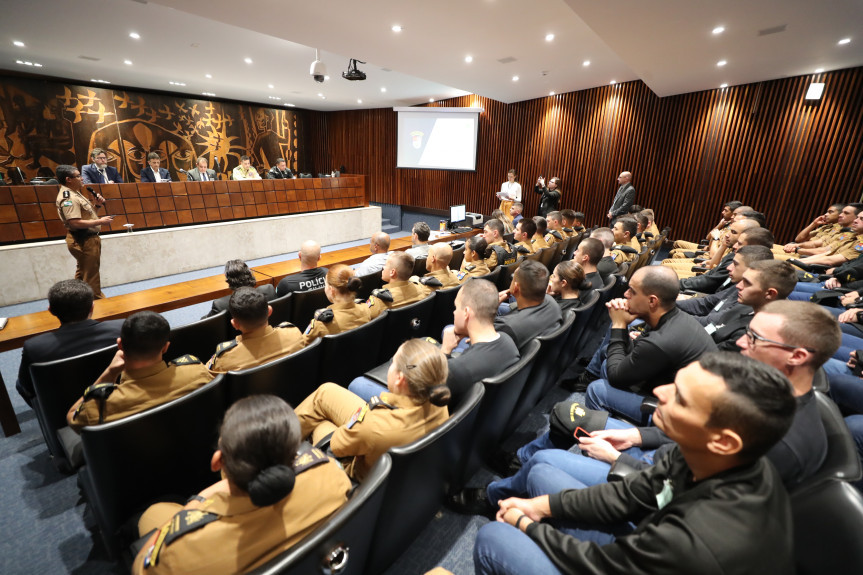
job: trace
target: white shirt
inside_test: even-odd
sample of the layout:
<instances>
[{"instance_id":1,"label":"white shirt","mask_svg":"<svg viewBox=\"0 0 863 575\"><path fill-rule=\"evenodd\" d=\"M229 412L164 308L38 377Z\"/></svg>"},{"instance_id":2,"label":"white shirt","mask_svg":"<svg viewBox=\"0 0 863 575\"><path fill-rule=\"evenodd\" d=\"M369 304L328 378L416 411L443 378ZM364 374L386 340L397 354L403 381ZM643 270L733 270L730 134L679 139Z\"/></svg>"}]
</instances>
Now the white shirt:
<instances>
[{"instance_id":1,"label":"white shirt","mask_svg":"<svg viewBox=\"0 0 863 575\"><path fill-rule=\"evenodd\" d=\"M518 182L513 182L505 181L501 186L501 193L506 195L509 200L516 202L521 202L522 198L521 195L522 191L521 186Z\"/></svg>"},{"instance_id":2,"label":"white shirt","mask_svg":"<svg viewBox=\"0 0 863 575\"><path fill-rule=\"evenodd\" d=\"M99 173L103 181L98 183L108 183L109 181L107 173L107 164L104 168L100 168L97 164L92 164Z\"/></svg>"},{"instance_id":3,"label":"white shirt","mask_svg":"<svg viewBox=\"0 0 863 575\"><path fill-rule=\"evenodd\" d=\"M361 276L368 275L375 272L379 272L383 270L389 253L377 253L372 255L360 264L355 270L357 276Z\"/></svg>"}]
</instances>

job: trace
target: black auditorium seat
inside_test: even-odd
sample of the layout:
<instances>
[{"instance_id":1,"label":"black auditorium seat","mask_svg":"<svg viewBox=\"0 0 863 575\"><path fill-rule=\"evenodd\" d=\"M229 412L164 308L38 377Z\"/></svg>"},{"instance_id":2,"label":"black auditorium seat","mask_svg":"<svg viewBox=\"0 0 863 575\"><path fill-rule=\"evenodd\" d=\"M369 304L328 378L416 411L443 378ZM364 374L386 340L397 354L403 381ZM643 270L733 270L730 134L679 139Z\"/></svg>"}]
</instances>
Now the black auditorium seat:
<instances>
[{"instance_id":1,"label":"black auditorium seat","mask_svg":"<svg viewBox=\"0 0 863 575\"><path fill-rule=\"evenodd\" d=\"M109 347L69 358L30 365L30 371L36 397L34 408L38 422L53 462L63 472L71 472L72 468L57 434L59 430L67 427L66 415L74 403L82 396L85 389L96 381L110 363L118 348L114 345Z\"/></svg>"},{"instance_id":2,"label":"black auditorium seat","mask_svg":"<svg viewBox=\"0 0 863 575\"><path fill-rule=\"evenodd\" d=\"M257 394L270 394L280 397L292 406L296 406L317 388L321 361L322 339L316 339L306 347L289 355L250 369L228 372L226 376L226 386L229 405L245 396Z\"/></svg>"},{"instance_id":3,"label":"black auditorium seat","mask_svg":"<svg viewBox=\"0 0 863 575\"><path fill-rule=\"evenodd\" d=\"M223 375L219 375L209 383L183 397L146 411L110 423L82 428L81 436L86 464L79 472L79 482L94 516L107 551L113 558L123 545L119 532L122 525L135 514L144 510L148 504L174 495L188 496L219 480L219 475L210 470L210 460L218 438L218 426L227 407Z\"/></svg>"},{"instance_id":4,"label":"black auditorium seat","mask_svg":"<svg viewBox=\"0 0 863 575\"><path fill-rule=\"evenodd\" d=\"M460 288L460 286L437 290L435 294L433 311L430 320L427 324L425 335L439 341L444 327L453 323L454 302Z\"/></svg>"},{"instance_id":5,"label":"black auditorium seat","mask_svg":"<svg viewBox=\"0 0 863 575\"><path fill-rule=\"evenodd\" d=\"M489 273L483 276L479 276L480 279L484 279L489 281L496 285L497 285L497 280L501 273L501 266L499 266Z\"/></svg>"},{"instance_id":6,"label":"black auditorium seat","mask_svg":"<svg viewBox=\"0 0 863 575\"><path fill-rule=\"evenodd\" d=\"M837 480L831 480L804 491L792 493L791 503L794 532L794 551L797 575L817 575L847 573L863 573L863 548L860 544L860 535L863 531L863 495L848 482Z\"/></svg>"},{"instance_id":7,"label":"black auditorium seat","mask_svg":"<svg viewBox=\"0 0 863 575\"><path fill-rule=\"evenodd\" d=\"M385 326L378 356L378 364L390 360L400 345L409 339L425 336L429 326L433 310L436 293L432 291L430 295L419 301L396 309L389 309L386 314Z\"/></svg>"},{"instance_id":8,"label":"black auditorium seat","mask_svg":"<svg viewBox=\"0 0 863 575\"><path fill-rule=\"evenodd\" d=\"M355 297L358 299L367 300L370 296L373 290L383 287L383 281L381 275L382 271L377 271L363 276L358 276L362 283L362 286Z\"/></svg>"},{"instance_id":9,"label":"black auditorium seat","mask_svg":"<svg viewBox=\"0 0 863 575\"><path fill-rule=\"evenodd\" d=\"M313 317L316 310L329 306L331 302L327 299L323 287L313 290L293 292L293 304L291 314L292 320L290 321L302 331L304 331Z\"/></svg>"},{"instance_id":10,"label":"black auditorium seat","mask_svg":"<svg viewBox=\"0 0 863 575\"><path fill-rule=\"evenodd\" d=\"M229 340L231 336L227 333L226 310L215 315L186 325L171 329L170 338L170 345L164 356L165 361L169 361L181 356L189 354L194 356L205 363L213 356L219 343Z\"/></svg>"},{"instance_id":11,"label":"black auditorium seat","mask_svg":"<svg viewBox=\"0 0 863 575\"><path fill-rule=\"evenodd\" d=\"M450 269L458 271L463 261L464 253L464 245L463 241L458 248L453 248L453 256L451 260L449 265Z\"/></svg>"},{"instance_id":12,"label":"black auditorium seat","mask_svg":"<svg viewBox=\"0 0 863 575\"><path fill-rule=\"evenodd\" d=\"M510 286L513 275L520 265L520 260L513 263L499 266L500 272L496 284L499 291L507 290Z\"/></svg>"},{"instance_id":13,"label":"black auditorium seat","mask_svg":"<svg viewBox=\"0 0 863 575\"><path fill-rule=\"evenodd\" d=\"M345 387L356 377L378 365L378 359L386 318L389 311L385 312L365 325L334 335L328 335L322 338L322 343L320 371L318 379L320 383L333 382Z\"/></svg>"},{"instance_id":14,"label":"black auditorium seat","mask_svg":"<svg viewBox=\"0 0 863 575\"><path fill-rule=\"evenodd\" d=\"M286 295L272 300L268 303L272 308L272 313L269 319L269 325L276 326L284 322L292 322L291 315L293 304L293 292L290 292ZM304 326L299 329L304 329Z\"/></svg>"},{"instance_id":15,"label":"black auditorium seat","mask_svg":"<svg viewBox=\"0 0 863 575\"><path fill-rule=\"evenodd\" d=\"M568 244L568 241L560 241L555 244L552 248L553 252L549 262L546 265L546 266L551 274L554 269L563 259L564 253Z\"/></svg>"},{"instance_id":16,"label":"black auditorium seat","mask_svg":"<svg viewBox=\"0 0 863 575\"><path fill-rule=\"evenodd\" d=\"M427 272L426 264L427 260L427 257L417 257L414 261L414 267L411 275L420 277L424 276Z\"/></svg>"}]
</instances>

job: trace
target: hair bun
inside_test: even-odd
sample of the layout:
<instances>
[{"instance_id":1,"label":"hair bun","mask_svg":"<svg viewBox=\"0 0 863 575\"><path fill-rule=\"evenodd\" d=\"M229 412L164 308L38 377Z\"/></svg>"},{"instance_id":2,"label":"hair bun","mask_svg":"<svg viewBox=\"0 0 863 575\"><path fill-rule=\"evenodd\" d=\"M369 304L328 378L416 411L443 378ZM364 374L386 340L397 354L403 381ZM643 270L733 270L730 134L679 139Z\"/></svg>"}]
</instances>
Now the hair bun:
<instances>
[{"instance_id":1,"label":"hair bun","mask_svg":"<svg viewBox=\"0 0 863 575\"><path fill-rule=\"evenodd\" d=\"M273 505L289 494L294 487L296 475L292 467L279 464L261 470L257 476L248 483L248 493L253 504L259 507Z\"/></svg>"},{"instance_id":2,"label":"hair bun","mask_svg":"<svg viewBox=\"0 0 863 575\"><path fill-rule=\"evenodd\" d=\"M362 281L359 277L353 276L347 283L347 289L352 292L358 292L362 287Z\"/></svg>"}]
</instances>

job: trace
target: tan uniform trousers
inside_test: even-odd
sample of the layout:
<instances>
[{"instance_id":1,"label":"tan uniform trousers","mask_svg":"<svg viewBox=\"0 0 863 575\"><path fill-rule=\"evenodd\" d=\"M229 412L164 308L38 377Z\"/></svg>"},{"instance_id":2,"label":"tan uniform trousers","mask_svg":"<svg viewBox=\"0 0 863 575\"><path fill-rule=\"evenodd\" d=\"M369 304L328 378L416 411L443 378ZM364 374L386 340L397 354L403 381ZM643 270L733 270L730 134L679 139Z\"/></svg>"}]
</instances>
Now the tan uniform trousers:
<instances>
[{"instance_id":1,"label":"tan uniform trousers","mask_svg":"<svg viewBox=\"0 0 863 575\"><path fill-rule=\"evenodd\" d=\"M301 437L306 438L311 432L313 445L317 445L320 440L348 422L356 411L363 407L366 403L363 399L350 391L334 383L324 383L310 396L312 401L305 401L295 409L301 425Z\"/></svg>"},{"instance_id":2,"label":"tan uniform trousers","mask_svg":"<svg viewBox=\"0 0 863 575\"><path fill-rule=\"evenodd\" d=\"M91 287L97 300L105 297L101 290L100 270L101 240L98 235L91 235L79 241L70 233L67 233L66 240L68 250L76 260L77 266L75 274L75 278L83 281Z\"/></svg>"}]
</instances>

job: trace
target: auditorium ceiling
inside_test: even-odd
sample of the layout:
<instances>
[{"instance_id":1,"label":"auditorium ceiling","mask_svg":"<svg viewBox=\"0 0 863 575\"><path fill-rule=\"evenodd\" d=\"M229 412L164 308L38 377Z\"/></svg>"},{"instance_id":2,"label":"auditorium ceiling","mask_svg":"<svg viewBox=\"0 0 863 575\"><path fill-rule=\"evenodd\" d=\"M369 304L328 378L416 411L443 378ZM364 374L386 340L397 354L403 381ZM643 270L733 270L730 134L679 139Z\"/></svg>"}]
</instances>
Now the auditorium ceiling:
<instances>
[{"instance_id":1,"label":"auditorium ceiling","mask_svg":"<svg viewBox=\"0 0 863 575\"><path fill-rule=\"evenodd\" d=\"M50 0L5 3L0 24L0 69L125 87L140 88L325 111L411 105L472 93L509 103L641 78L659 97L863 65L863 3L858 0L504 0L361 0L108 0L77 0L73 4ZM351 57L367 62L358 67L369 75L367 81L351 82L340 78ZM317 47L330 79L316 84L308 72Z\"/></svg>"}]
</instances>

